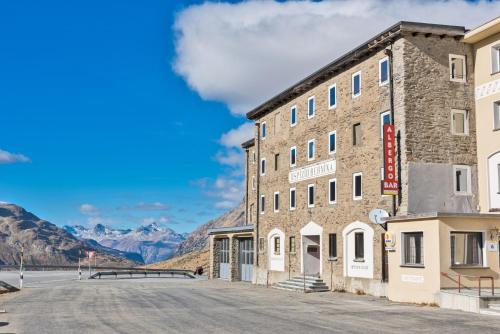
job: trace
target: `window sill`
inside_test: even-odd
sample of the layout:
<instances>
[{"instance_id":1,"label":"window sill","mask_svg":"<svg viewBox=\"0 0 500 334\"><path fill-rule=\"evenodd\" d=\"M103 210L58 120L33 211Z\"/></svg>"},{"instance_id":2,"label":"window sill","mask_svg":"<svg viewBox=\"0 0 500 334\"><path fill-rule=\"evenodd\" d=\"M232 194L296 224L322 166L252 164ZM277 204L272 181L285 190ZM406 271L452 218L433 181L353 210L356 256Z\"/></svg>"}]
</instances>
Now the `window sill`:
<instances>
[{"instance_id":1,"label":"window sill","mask_svg":"<svg viewBox=\"0 0 500 334\"><path fill-rule=\"evenodd\" d=\"M491 212L500 212L500 208L492 208L488 211Z\"/></svg>"},{"instance_id":2,"label":"window sill","mask_svg":"<svg viewBox=\"0 0 500 334\"><path fill-rule=\"evenodd\" d=\"M328 261L338 261L338 257L330 257L329 256Z\"/></svg>"},{"instance_id":3,"label":"window sill","mask_svg":"<svg viewBox=\"0 0 500 334\"><path fill-rule=\"evenodd\" d=\"M479 266L469 265L462 265L464 266L458 265L460 266L450 266L450 269L490 269L490 267Z\"/></svg>"},{"instance_id":4,"label":"window sill","mask_svg":"<svg viewBox=\"0 0 500 334\"><path fill-rule=\"evenodd\" d=\"M296 255L296 254L295 250L294 252L289 252L290 255Z\"/></svg>"},{"instance_id":5,"label":"window sill","mask_svg":"<svg viewBox=\"0 0 500 334\"><path fill-rule=\"evenodd\" d=\"M493 131L495 132L496 131L500 131L500 128L494 128Z\"/></svg>"},{"instance_id":6,"label":"window sill","mask_svg":"<svg viewBox=\"0 0 500 334\"><path fill-rule=\"evenodd\" d=\"M423 265L419 265L415 264L415 265L406 264L402 264L401 266L400 264L400 267L407 268L416 268L423 269L426 267Z\"/></svg>"},{"instance_id":7,"label":"window sill","mask_svg":"<svg viewBox=\"0 0 500 334\"><path fill-rule=\"evenodd\" d=\"M358 262L362 263L365 262L365 259L354 259L353 262Z\"/></svg>"}]
</instances>

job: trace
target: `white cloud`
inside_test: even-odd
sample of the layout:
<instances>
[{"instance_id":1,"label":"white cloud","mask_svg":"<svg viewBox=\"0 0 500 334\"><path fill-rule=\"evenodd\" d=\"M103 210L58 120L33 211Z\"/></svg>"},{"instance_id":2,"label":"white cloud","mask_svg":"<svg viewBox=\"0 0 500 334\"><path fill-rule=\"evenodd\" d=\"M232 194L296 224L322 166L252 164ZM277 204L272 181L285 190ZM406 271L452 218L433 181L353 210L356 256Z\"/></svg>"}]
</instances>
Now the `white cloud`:
<instances>
[{"instance_id":1,"label":"white cloud","mask_svg":"<svg viewBox=\"0 0 500 334\"><path fill-rule=\"evenodd\" d=\"M31 160L26 156L22 154L7 152L9 151L1 150L0 148L0 164L7 164L20 163L30 162Z\"/></svg>"},{"instance_id":2,"label":"white cloud","mask_svg":"<svg viewBox=\"0 0 500 334\"><path fill-rule=\"evenodd\" d=\"M461 0L437 1L415 0L355 0L351 1L292 1L284 3L272 1L247 1L234 4L209 2L189 7L179 13L174 26L177 35L174 68L202 98L225 102L234 114L243 114L294 83L398 21L408 20L444 24L462 25L472 28L492 18L500 12L500 2L480 1L476 3ZM233 135L228 134L227 143L233 146Z\"/></svg>"},{"instance_id":3,"label":"white cloud","mask_svg":"<svg viewBox=\"0 0 500 334\"><path fill-rule=\"evenodd\" d=\"M79 206L79 212L85 215L92 216L96 216L100 213L98 208L91 204L86 203Z\"/></svg>"},{"instance_id":4,"label":"white cloud","mask_svg":"<svg viewBox=\"0 0 500 334\"><path fill-rule=\"evenodd\" d=\"M159 202L147 203L141 202L135 205L127 205L121 206L117 208L118 210L129 211L135 211L133 210L142 211L164 211L170 209L170 205L169 205Z\"/></svg>"},{"instance_id":5,"label":"white cloud","mask_svg":"<svg viewBox=\"0 0 500 334\"><path fill-rule=\"evenodd\" d=\"M220 143L224 146L228 148L240 148L242 143L254 137L254 127L253 123L243 123L242 125L223 134L220 139Z\"/></svg>"}]
</instances>

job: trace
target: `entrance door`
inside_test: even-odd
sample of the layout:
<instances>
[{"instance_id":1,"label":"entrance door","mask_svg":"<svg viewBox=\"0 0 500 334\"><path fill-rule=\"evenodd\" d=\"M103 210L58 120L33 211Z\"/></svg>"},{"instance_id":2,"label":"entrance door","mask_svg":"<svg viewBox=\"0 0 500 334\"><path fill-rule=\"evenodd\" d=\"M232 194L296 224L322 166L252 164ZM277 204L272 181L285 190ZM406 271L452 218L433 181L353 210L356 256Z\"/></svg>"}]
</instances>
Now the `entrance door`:
<instances>
[{"instance_id":1,"label":"entrance door","mask_svg":"<svg viewBox=\"0 0 500 334\"><path fill-rule=\"evenodd\" d=\"M219 244L220 242L219 264L219 278L228 280L229 278L229 239L227 238L223 238L225 239L220 239Z\"/></svg>"},{"instance_id":2,"label":"entrance door","mask_svg":"<svg viewBox=\"0 0 500 334\"><path fill-rule=\"evenodd\" d=\"M320 271L320 237L317 235L313 236L303 236L303 250L304 270L305 274L314 275L319 275Z\"/></svg>"},{"instance_id":3,"label":"entrance door","mask_svg":"<svg viewBox=\"0 0 500 334\"><path fill-rule=\"evenodd\" d=\"M240 273L240 277L241 281L252 281L253 265L253 238L246 238L244 239L240 239L239 245Z\"/></svg>"}]
</instances>

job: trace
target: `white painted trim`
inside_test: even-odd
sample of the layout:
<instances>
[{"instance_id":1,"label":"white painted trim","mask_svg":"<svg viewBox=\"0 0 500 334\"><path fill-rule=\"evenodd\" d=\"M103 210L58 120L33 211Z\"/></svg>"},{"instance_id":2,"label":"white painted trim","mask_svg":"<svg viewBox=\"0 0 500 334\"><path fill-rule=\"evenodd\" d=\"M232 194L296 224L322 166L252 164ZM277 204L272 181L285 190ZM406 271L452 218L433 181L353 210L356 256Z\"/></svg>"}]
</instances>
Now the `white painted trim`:
<instances>
[{"instance_id":1,"label":"white painted trim","mask_svg":"<svg viewBox=\"0 0 500 334\"><path fill-rule=\"evenodd\" d=\"M327 190L328 195L328 199L327 199L329 204L336 204L337 202L337 187L336 178L332 178L334 179L329 179L328 186L328 192ZM331 188L330 184L333 182L335 182L335 201L331 201Z\"/></svg>"},{"instance_id":2,"label":"white painted trim","mask_svg":"<svg viewBox=\"0 0 500 334\"><path fill-rule=\"evenodd\" d=\"M337 104L337 95L336 82L328 87L328 109L331 110L336 108ZM331 103L331 99L330 92L333 87L335 90L335 95L334 93L335 99L335 104L332 105Z\"/></svg>"},{"instance_id":3,"label":"white painted trim","mask_svg":"<svg viewBox=\"0 0 500 334\"><path fill-rule=\"evenodd\" d=\"M315 202L314 198L316 194L315 193L315 184L308 184L307 189L307 207L309 208L313 208L315 206ZM313 204L310 204L310 193L309 189L312 188L313 188Z\"/></svg>"},{"instance_id":4,"label":"white painted trim","mask_svg":"<svg viewBox=\"0 0 500 334\"><path fill-rule=\"evenodd\" d=\"M266 139L268 131L266 122L265 121L261 123L261 139L264 140Z\"/></svg>"},{"instance_id":5,"label":"white painted trim","mask_svg":"<svg viewBox=\"0 0 500 334\"><path fill-rule=\"evenodd\" d=\"M352 173L352 196L353 200L362 200L363 194L363 174L362 172ZM361 196L355 196L355 177L357 176L361 176Z\"/></svg>"},{"instance_id":6,"label":"white painted trim","mask_svg":"<svg viewBox=\"0 0 500 334\"><path fill-rule=\"evenodd\" d=\"M307 107L307 118L310 119L314 117L315 115L315 99L314 95L308 98ZM310 110L309 108L310 102L311 99L313 102L313 112L311 116L310 114Z\"/></svg>"},{"instance_id":7,"label":"white painted trim","mask_svg":"<svg viewBox=\"0 0 500 334\"><path fill-rule=\"evenodd\" d=\"M500 44L494 44L496 45L492 45L490 51L490 64L491 74L496 74L494 73L500 72ZM496 65L493 58L493 50L495 50L495 55L497 59L496 58ZM495 64L497 67L498 68L495 68Z\"/></svg>"},{"instance_id":8,"label":"white painted trim","mask_svg":"<svg viewBox=\"0 0 500 334\"><path fill-rule=\"evenodd\" d=\"M328 144L327 146L328 150L328 154L331 155L335 154L336 153L337 143L337 139L336 130L335 130L328 132ZM330 144L330 137L333 133L335 136L335 148L333 151L329 150L331 149Z\"/></svg>"},{"instance_id":9,"label":"white painted trim","mask_svg":"<svg viewBox=\"0 0 500 334\"><path fill-rule=\"evenodd\" d=\"M344 277L350 277L373 278L374 258L373 254L374 250L373 240L374 238L374 230L367 224L359 221L355 221L344 228L342 232L343 240L343 255L344 259L343 272ZM352 269L353 273L352 275L348 276L348 266L352 265L357 262L349 262L350 253L349 252L349 248L348 237L355 232L364 232L364 264L368 267L365 269Z\"/></svg>"},{"instance_id":10,"label":"white painted trim","mask_svg":"<svg viewBox=\"0 0 500 334\"><path fill-rule=\"evenodd\" d=\"M464 136L468 136L469 134L469 113L467 110L455 109L451 109L451 132L453 135ZM464 133L459 133L456 131L454 119L453 118L455 114L462 114L464 117Z\"/></svg>"},{"instance_id":11,"label":"white painted trim","mask_svg":"<svg viewBox=\"0 0 500 334\"><path fill-rule=\"evenodd\" d=\"M260 164L259 167L259 171L261 176L265 176L265 171L266 173L267 167L266 158L261 158ZM262 168L262 163L264 163L264 168Z\"/></svg>"},{"instance_id":12,"label":"white painted trim","mask_svg":"<svg viewBox=\"0 0 500 334\"><path fill-rule=\"evenodd\" d=\"M310 139L312 140L308 140L307 145L307 161L314 161L315 159L315 153L316 149L315 144L315 139ZM312 159L310 156L310 143L313 143L313 150Z\"/></svg>"},{"instance_id":13,"label":"white painted trim","mask_svg":"<svg viewBox=\"0 0 500 334\"><path fill-rule=\"evenodd\" d=\"M465 55L463 55L449 54L449 71L450 81L457 82L465 83L466 82L467 74L467 66L466 59ZM452 66L451 68L452 62L452 58L462 59L463 63L464 77L465 78L461 79L452 78Z\"/></svg>"},{"instance_id":14,"label":"white painted trim","mask_svg":"<svg viewBox=\"0 0 500 334\"><path fill-rule=\"evenodd\" d=\"M298 110L296 105L294 105L290 107L290 127L295 127L297 123L298 117ZM292 110L295 109L295 123L292 123Z\"/></svg>"},{"instance_id":15,"label":"white painted trim","mask_svg":"<svg viewBox=\"0 0 500 334\"><path fill-rule=\"evenodd\" d=\"M383 86L388 84L390 80L390 70L389 57L387 56L379 60L379 86ZM381 73L382 63L384 62L387 61L387 80L383 82L381 80Z\"/></svg>"},{"instance_id":16,"label":"white painted trim","mask_svg":"<svg viewBox=\"0 0 500 334\"><path fill-rule=\"evenodd\" d=\"M274 192L273 199L273 211L276 213L280 212L279 211L279 203L280 205L279 190L278 192ZM276 208L276 194L278 197L278 208Z\"/></svg>"},{"instance_id":17,"label":"white painted trim","mask_svg":"<svg viewBox=\"0 0 500 334\"><path fill-rule=\"evenodd\" d=\"M311 221L300 230L301 238L301 273L305 272L304 271L304 244L303 237L306 236L319 236L320 250L320 275L322 274L323 264L323 251L322 246L323 236L322 238L323 232L323 228L319 225Z\"/></svg>"},{"instance_id":18,"label":"white painted trim","mask_svg":"<svg viewBox=\"0 0 500 334\"><path fill-rule=\"evenodd\" d=\"M285 260L284 262L285 254L285 233L279 229L275 228L268 233L268 270L273 271L278 271L283 272L285 269ZM274 255L274 245L271 241L275 237L279 237L280 241L280 255Z\"/></svg>"},{"instance_id":19,"label":"white painted trim","mask_svg":"<svg viewBox=\"0 0 500 334\"><path fill-rule=\"evenodd\" d=\"M351 77L351 88L352 98L356 98L360 96L361 95L362 87L362 80L361 71L356 71L358 72L353 73ZM354 77L356 76L359 75L359 92L358 94L354 94Z\"/></svg>"},{"instance_id":20,"label":"white painted trim","mask_svg":"<svg viewBox=\"0 0 500 334\"><path fill-rule=\"evenodd\" d=\"M297 203L297 196L296 189L297 188L293 187L289 189L289 209L290 211L294 211L296 209ZM295 202L293 208L292 206L291 197L292 199L291 194L293 191L295 194Z\"/></svg>"},{"instance_id":21,"label":"white painted trim","mask_svg":"<svg viewBox=\"0 0 500 334\"><path fill-rule=\"evenodd\" d=\"M453 165L453 190L455 195L462 195L467 196L472 194L472 188L471 190L472 182L471 167L467 165ZM467 191L456 191L457 187L456 180L456 171L459 169L465 169L467 172Z\"/></svg>"},{"instance_id":22,"label":"white painted trim","mask_svg":"<svg viewBox=\"0 0 500 334\"><path fill-rule=\"evenodd\" d=\"M492 124L493 124L493 131L500 130L500 100L498 101L493 102L493 120ZM495 114L498 113L498 128L495 124Z\"/></svg>"},{"instance_id":23,"label":"white painted trim","mask_svg":"<svg viewBox=\"0 0 500 334\"><path fill-rule=\"evenodd\" d=\"M392 111L388 110L381 113L380 114L380 138L383 139L383 128L384 122L383 120L385 115L390 115L391 121L392 123L392 117L391 112Z\"/></svg>"},{"instance_id":24,"label":"white painted trim","mask_svg":"<svg viewBox=\"0 0 500 334\"><path fill-rule=\"evenodd\" d=\"M500 92L500 79L496 79L488 82L479 86L476 86L475 91L475 99L477 100L490 96L499 92Z\"/></svg>"},{"instance_id":25,"label":"white painted trim","mask_svg":"<svg viewBox=\"0 0 500 334\"><path fill-rule=\"evenodd\" d=\"M292 146L289 151L289 166L291 167L295 167L297 163L297 157L298 159L297 152L297 148L296 146ZM292 165L292 153L291 153L294 149L295 151L295 161Z\"/></svg>"},{"instance_id":26,"label":"white painted trim","mask_svg":"<svg viewBox=\"0 0 500 334\"><path fill-rule=\"evenodd\" d=\"M500 181L500 177L498 169L498 165L500 165L500 151L491 154L486 160L487 172L487 183L488 199L489 199L488 203L489 209L500 209L500 189L498 189L496 193L495 191L499 186ZM491 171L492 165L495 167ZM491 178L496 175L496 177Z\"/></svg>"}]
</instances>

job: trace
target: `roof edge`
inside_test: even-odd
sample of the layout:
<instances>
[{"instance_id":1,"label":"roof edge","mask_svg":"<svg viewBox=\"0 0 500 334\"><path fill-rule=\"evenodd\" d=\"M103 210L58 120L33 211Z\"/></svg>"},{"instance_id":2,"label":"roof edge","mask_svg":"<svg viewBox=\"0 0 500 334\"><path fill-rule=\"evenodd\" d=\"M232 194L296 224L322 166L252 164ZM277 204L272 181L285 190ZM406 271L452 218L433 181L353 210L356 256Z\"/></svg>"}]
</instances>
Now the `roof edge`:
<instances>
[{"instance_id":1,"label":"roof edge","mask_svg":"<svg viewBox=\"0 0 500 334\"><path fill-rule=\"evenodd\" d=\"M412 214L404 216L400 216L390 217L383 219L383 221L388 223L409 221L420 220L426 220L442 218L475 218L486 219L484 218L493 219L500 219L500 214L490 213L465 213L443 212L429 212L425 213L417 214Z\"/></svg>"},{"instance_id":2,"label":"roof edge","mask_svg":"<svg viewBox=\"0 0 500 334\"><path fill-rule=\"evenodd\" d=\"M207 231L208 235L222 234L226 233L247 232L253 232L254 230L254 226L252 225L245 225L245 226L225 227L209 229Z\"/></svg>"}]
</instances>

